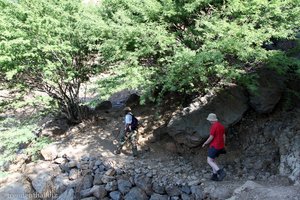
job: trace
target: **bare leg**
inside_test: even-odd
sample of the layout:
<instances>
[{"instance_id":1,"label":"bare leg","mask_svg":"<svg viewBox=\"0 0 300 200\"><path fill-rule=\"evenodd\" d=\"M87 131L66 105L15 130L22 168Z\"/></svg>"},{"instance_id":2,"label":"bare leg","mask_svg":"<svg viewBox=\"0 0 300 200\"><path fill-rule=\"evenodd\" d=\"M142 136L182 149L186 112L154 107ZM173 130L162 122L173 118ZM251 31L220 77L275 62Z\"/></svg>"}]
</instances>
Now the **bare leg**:
<instances>
[{"instance_id":1,"label":"bare leg","mask_svg":"<svg viewBox=\"0 0 300 200\"><path fill-rule=\"evenodd\" d=\"M219 169L218 165L215 163L214 159L213 159L209 157L207 157L207 163L212 167L214 175L215 174L216 174Z\"/></svg>"}]
</instances>

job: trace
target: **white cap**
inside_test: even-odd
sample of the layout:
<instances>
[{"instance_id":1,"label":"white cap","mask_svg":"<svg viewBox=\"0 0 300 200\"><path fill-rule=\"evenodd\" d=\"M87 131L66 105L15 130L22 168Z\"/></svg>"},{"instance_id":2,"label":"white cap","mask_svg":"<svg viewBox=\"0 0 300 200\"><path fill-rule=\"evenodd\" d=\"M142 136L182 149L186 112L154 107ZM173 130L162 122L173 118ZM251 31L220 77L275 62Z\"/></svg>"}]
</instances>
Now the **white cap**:
<instances>
[{"instance_id":1,"label":"white cap","mask_svg":"<svg viewBox=\"0 0 300 200\"><path fill-rule=\"evenodd\" d=\"M216 114L212 113L210 113L207 118L208 121L218 121Z\"/></svg>"}]
</instances>

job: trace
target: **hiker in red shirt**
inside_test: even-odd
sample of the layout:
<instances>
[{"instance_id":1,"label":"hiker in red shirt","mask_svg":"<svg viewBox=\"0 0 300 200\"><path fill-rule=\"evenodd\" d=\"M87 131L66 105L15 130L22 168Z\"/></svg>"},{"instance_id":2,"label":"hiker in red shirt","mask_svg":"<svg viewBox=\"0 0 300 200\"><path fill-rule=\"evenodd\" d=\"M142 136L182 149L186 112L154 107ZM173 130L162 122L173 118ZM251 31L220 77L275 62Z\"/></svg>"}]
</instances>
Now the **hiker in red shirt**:
<instances>
[{"instance_id":1,"label":"hiker in red shirt","mask_svg":"<svg viewBox=\"0 0 300 200\"><path fill-rule=\"evenodd\" d=\"M226 153L225 148L225 129L223 125L219 122L218 121L216 114L212 113L210 113L207 118L207 120L211 123L210 134L209 138L206 141L201 147L205 147L205 145L209 144L208 155L207 160L208 164L212 167L213 171L213 176L212 174L211 180L216 181L222 181L226 175L226 174L224 170L219 168L215 160L220 154L222 154Z\"/></svg>"}]
</instances>

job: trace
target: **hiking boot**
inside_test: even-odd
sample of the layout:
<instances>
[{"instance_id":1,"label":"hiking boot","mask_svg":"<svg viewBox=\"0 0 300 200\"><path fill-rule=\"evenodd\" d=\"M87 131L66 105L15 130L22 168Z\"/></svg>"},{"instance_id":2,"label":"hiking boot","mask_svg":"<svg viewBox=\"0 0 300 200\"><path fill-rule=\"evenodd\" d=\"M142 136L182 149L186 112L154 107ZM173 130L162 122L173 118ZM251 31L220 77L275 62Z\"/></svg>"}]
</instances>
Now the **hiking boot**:
<instances>
[{"instance_id":1,"label":"hiking boot","mask_svg":"<svg viewBox=\"0 0 300 200\"><path fill-rule=\"evenodd\" d=\"M219 180L222 181L226 175L226 172L222 169L221 169L217 171L217 173L219 176Z\"/></svg>"},{"instance_id":2,"label":"hiking boot","mask_svg":"<svg viewBox=\"0 0 300 200\"><path fill-rule=\"evenodd\" d=\"M212 181L219 181L218 174L213 173L212 177L211 178Z\"/></svg>"}]
</instances>

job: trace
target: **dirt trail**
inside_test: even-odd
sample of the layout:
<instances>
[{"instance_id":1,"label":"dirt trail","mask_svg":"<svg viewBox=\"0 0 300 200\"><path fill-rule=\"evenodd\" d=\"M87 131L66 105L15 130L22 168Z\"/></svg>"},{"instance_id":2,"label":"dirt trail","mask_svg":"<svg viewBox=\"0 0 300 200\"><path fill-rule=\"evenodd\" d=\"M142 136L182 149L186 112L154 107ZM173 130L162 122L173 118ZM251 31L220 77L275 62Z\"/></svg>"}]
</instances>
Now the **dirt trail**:
<instances>
[{"instance_id":1,"label":"dirt trail","mask_svg":"<svg viewBox=\"0 0 300 200\"><path fill-rule=\"evenodd\" d=\"M255 183L250 181L254 179L249 175L238 173L235 165L236 159L241 153L238 149L233 146L228 148L228 154L219 158L218 162L221 167L225 167L227 175L222 182L216 182L210 181L211 174L211 170L206 162L207 148L201 148L187 149L183 152L178 150L184 147L178 147L168 135L164 127L164 122L162 118L157 117L153 108L136 108L133 112L142 124L139 130L139 139L138 143L139 157L137 158L132 157L130 147L125 147L120 155L116 155L113 153L116 148L119 132L123 127L123 113L121 109L114 108L107 112L101 112L95 117L69 129L66 134L54 137L59 155L66 155L73 159L79 160L84 157L94 157L99 158L109 164L113 168L122 170L129 174L144 174L163 185L173 184L178 185L201 185L204 193L210 199L270 199L277 199L271 194L275 194L282 199L291 199L296 200L300 199L297 191L300 191L300 186L292 186L286 178L274 175L264 180L259 180L255 179Z\"/></svg>"},{"instance_id":2,"label":"dirt trail","mask_svg":"<svg viewBox=\"0 0 300 200\"><path fill-rule=\"evenodd\" d=\"M178 153L176 146L172 141L167 134L155 135L155 128L163 122L158 121L154 123L154 116L144 115L146 113L151 113L150 110L138 110L136 115L142 123L142 125L152 126L153 129L149 129L147 133L142 126L140 129L138 147L139 153L139 157L135 158L131 156L131 151L129 147L125 148L119 156L113 153L116 148L117 140L120 129L123 127L122 120L123 122L122 110L115 109L107 113L103 112L94 120L90 121L86 121L71 129L64 135L56 139L60 144L60 153L73 157L77 159L86 156L100 157L110 163L112 167L118 168L134 172L152 173L153 178L160 181L171 182L175 184L199 184L209 186L210 188L219 187L223 187L231 191L249 180L248 176L241 176L236 171L234 164L236 157L241 153L238 149L234 151L229 149L230 153L218 159L219 165L225 167L228 176L221 182L213 182L209 180L211 175L211 170L206 161L206 153L207 149L197 148L186 153ZM285 185L289 185L287 180L273 175L269 180L254 180L263 185L271 185L276 186Z\"/></svg>"},{"instance_id":3,"label":"dirt trail","mask_svg":"<svg viewBox=\"0 0 300 200\"><path fill-rule=\"evenodd\" d=\"M125 163L132 160L144 162L153 159L159 158L163 160L177 156L173 152L167 151L164 145L166 141L157 141L152 143L151 141L153 134L148 134L139 132L139 139L138 143L139 157L134 159L131 155L131 151L129 146L124 146L121 155L116 155L113 153L116 148L120 130L123 128L123 121L122 110L118 109L114 109L109 112L104 112L93 120L89 121L85 121L69 130L66 134L55 138L55 140L58 144L61 154L66 154L78 159L83 156L91 156L100 157L111 160L115 160L117 164ZM146 117L138 117L140 121L147 121ZM149 162L149 166L156 163Z\"/></svg>"}]
</instances>

